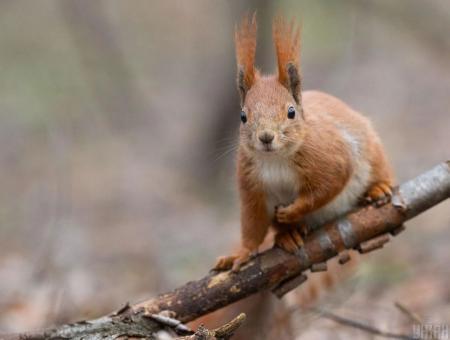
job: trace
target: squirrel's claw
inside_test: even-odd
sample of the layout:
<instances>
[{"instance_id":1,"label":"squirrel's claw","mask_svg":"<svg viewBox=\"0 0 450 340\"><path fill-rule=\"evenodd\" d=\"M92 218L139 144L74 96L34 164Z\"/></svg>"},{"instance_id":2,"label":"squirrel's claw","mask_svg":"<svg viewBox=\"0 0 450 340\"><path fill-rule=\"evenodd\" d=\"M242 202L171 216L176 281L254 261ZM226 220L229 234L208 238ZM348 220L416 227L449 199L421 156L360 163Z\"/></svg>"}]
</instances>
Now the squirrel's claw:
<instances>
[{"instance_id":1,"label":"squirrel's claw","mask_svg":"<svg viewBox=\"0 0 450 340\"><path fill-rule=\"evenodd\" d=\"M254 253L250 251L245 249L240 251L237 255L223 256L218 258L213 270L222 271L231 269L234 272L238 272L242 265L249 261L253 254Z\"/></svg>"},{"instance_id":2,"label":"squirrel's claw","mask_svg":"<svg viewBox=\"0 0 450 340\"><path fill-rule=\"evenodd\" d=\"M214 267L213 270L222 271L227 270L232 268L236 256L232 255L230 256L222 256L218 258Z\"/></svg>"},{"instance_id":3,"label":"squirrel's claw","mask_svg":"<svg viewBox=\"0 0 450 340\"><path fill-rule=\"evenodd\" d=\"M302 237L297 229L291 229L293 230L285 231L281 231L276 234L275 239L275 245L276 245L280 248L290 253L296 253L300 247L302 247L304 243Z\"/></svg>"},{"instance_id":4,"label":"squirrel's claw","mask_svg":"<svg viewBox=\"0 0 450 340\"><path fill-rule=\"evenodd\" d=\"M246 254L236 257L233 264L232 268L232 272L238 272L243 264L244 264L249 261L250 257L251 257L251 253L249 252L250 253Z\"/></svg>"},{"instance_id":5,"label":"squirrel's claw","mask_svg":"<svg viewBox=\"0 0 450 340\"><path fill-rule=\"evenodd\" d=\"M392 191L391 187L387 184L383 182L381 182L373 185L368 191L365 196L365 200L368 204L373 203L377 206L381 206L385 204L389 203L392 196Z\"/></svg>"}]
</instances>

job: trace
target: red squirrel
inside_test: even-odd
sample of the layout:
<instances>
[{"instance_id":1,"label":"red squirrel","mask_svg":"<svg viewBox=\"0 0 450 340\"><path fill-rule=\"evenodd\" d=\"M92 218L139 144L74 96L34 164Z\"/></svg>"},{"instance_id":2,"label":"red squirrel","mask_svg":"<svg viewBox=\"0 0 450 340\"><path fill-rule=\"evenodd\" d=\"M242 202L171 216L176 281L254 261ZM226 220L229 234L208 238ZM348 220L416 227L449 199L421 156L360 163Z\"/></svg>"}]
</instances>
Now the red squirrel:
<instances>
[{"instance_id":1,"label":"red squirrel","mask_svg":"<svg viewBox=\"0 0 450 340\"><path fill-rule=\"evenodd\" d=\"M236 271L257 252L271 226L275 232L275 245L289 252L295 252L302 246L305 233L354 209L363 198L371 202L386 203L392 195L393 175L379 138L369 120L337 98L319 91L302 91L302 81L300 71L300 30L294 21L288 23L280 16L273 21L273 38L277 57L278 71L276 75L262 75L254 66L257 28L256 19L254 15L244 18L235 32L235 40L237 63L237 83L241 101L241 121L238 154L237 171L241 208L241 248L233 255L219 258L214 269Z\"/></svg>"}]
</instances>

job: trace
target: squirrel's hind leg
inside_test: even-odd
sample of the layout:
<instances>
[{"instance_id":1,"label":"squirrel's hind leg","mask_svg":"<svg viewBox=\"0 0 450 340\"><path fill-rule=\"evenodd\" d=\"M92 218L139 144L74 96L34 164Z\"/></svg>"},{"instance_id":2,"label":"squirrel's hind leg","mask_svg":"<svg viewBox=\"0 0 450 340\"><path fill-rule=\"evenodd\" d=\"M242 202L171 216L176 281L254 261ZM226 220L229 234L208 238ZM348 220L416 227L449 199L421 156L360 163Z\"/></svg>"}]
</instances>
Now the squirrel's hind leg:
<instances>
[{"instance_id":1,"label":"squirrel's hind leg","mask_svg":"<svg viewBox=\"0 0 450 340\"><path fill-rule=\"evenodd\" d=\"M365 201L368 203L374 203L378 206L380 206L388 203L390 200L392 196L392 189L390 185L388 183L384 182L380 182L373 184L369 189L365 195Z\"/></svg>"},{"instance_id":2,"label":"squirrel's hind leg","mask_svg":"<svg viewBox=\"0 0 450 340\"><path fill-rule=\"evenodd\" d=\"M368 203L373 203L377 206L380 206L390 202L392 195L392 191L394 180L393 172L380 143L372 144L371 165L372 177L367 191L364 196L365 201Z\"/></svg>"}]
</instances>

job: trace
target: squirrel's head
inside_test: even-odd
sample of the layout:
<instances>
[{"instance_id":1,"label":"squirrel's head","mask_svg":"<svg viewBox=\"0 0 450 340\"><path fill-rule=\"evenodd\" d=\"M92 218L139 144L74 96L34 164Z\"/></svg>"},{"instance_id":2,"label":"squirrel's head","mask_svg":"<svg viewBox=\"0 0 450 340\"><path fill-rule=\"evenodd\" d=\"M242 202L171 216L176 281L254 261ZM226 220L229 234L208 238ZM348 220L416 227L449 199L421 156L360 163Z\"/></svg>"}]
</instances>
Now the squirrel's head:
<instances>
[{"instance_id":1,"label":"squirrel's head","mask_svg":"<svg viewBox=\"0 0 450 340\"><path fill-rule=\"evenodd\" d=\"M256 46L256 19L255 14L251 17L245 17L240 26L236 28L235 38L238 72L237 81L241 99L241 145L250 152L267 153L273 153L288 155L296 151L301 143L303 134L303 112L301 100L301 81L299 63L300 31L293 21L288 24L280 16L275 19L273 25L273 34L278 64L278 74L274 76L261 76L254 66Z\"/></svg>"}]
</instances>

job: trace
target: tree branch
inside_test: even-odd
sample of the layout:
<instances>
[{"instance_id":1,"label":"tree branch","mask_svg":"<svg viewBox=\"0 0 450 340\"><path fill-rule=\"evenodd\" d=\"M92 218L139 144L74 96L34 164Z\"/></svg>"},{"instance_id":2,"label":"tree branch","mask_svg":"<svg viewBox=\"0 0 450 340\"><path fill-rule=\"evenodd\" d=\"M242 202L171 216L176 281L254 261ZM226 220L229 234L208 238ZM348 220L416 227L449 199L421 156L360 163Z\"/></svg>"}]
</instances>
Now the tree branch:
<instances>
[{"instance_id":1,"label":"tree branch","mask_svg":"<svg viewBox=\"0 0 450 340\"><path fill-rule=\"evenodd\" d=\"M427 172L401 185L395 192L391 203L380 207L366 206L308 235L303 246L296 255L289 254L277 248L271 249L255 257L237 273L226 272L212 273L199 280L190 282L172 291L143 302L123 308L115 313L96 320L61 326L45 332L29 334L10 335L9 339L49 339L53 338L95 339L100 336L114 338L122 335L151 338L158 329L169 328L152 319L152 315L163 312L172 316L181 322L189 322L201 316L249 296L257 292L270 289L280 296L306 280L302 273L313 266L315 270L326 270L325 261L340 254L340 262L344 263L348 260L347 249L356 249L364 253L380 248L391 239L389 235L396 235L404 229L403 223L442 201L450 197L450 160L438 165Z\"/></svg>"}]
</instances>

